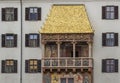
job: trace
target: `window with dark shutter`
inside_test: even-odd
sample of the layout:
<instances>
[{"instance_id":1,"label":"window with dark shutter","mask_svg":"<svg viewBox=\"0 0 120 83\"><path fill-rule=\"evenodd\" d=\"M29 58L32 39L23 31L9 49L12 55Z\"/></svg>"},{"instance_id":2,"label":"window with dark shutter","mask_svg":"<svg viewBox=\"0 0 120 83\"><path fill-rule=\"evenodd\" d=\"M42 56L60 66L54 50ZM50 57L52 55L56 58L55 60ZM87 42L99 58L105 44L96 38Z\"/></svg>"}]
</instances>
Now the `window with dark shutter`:
<instances>
[{"instance_id":1,"label":"window with dark shutter","mask_svg":"<svg viewBox=\"0 0 120 83\"><path fill-rule=\"evenodd\" d=\"M106 46L106 33L102 33L102 46Z\"/></svg>"},{"instance_id":2,"label":"window with dark shutter","mask_svg":"<svg viewBox=\"0 0 120 83\"><path fill-rule=\"evenodd\" d=\"M41 19L41 8L33 7L28 7L30 8L26 8L25 11L25 20L32 21L42 20Z\"/></svg>"},{"instance_id":3,"label":"window with dark shutter","mask_svg":"<svg viewBox=\"0 0 120 83\"><path fill-rule=\"evenodd\" d=\"M39 42L40 44L39 38L40 40L39 35L40 34L34 33L29 33L31 34L26 34L25 37L25 46L28 47L39 47Z\"/></svg>"},{"instance_id":4,"label":"window with dark shutter","mask_svg":"<svg viewBox=\"0 0 120 83\"><path fill-rule=\"evenodd\" d=\"M28 47L29 47L29 34L25 34L25 46Z\"/></svg>"},{"instance_id":5,"label":"window with dark shutter","mask_svg":"<svg viewBox=\"0 0 120 83\"><path fill-rule=\"evenodd\" d=\"M29 60L26 60L25 63L25 72L28 73L29 73Z\"/></svg>"},{"instance_id":6,"label":"window with dark shutter","mask_svg":"<svg viewBox=\"0 0 120 83\"><path fill-rule=\"evenodd\" d=\"M115 33L115 42L114 46L118 46L118 33Z\"/></svg>"},{"instance_id":7,"label":"window with dark shutter","mask_svg":"<svg viewBox=\"0 0 120 83\"><path fill-rule=\"evenodd\" d=\"M11 47L9 48L13 47L17 47L17 34L14 34L9 33L5 34L2 34L2 45L1 43L2 47Z\"/></svg>"},{"instance_id":8,"label":"window with dark shutter","mask_svg":"<svg viewBox=\"0 0 120 83\"><path fill-rule=\"evenodd\" d=\"M2 18L1 16L3 22L4 20L5 22L5 8L2 8L2 16L1 14Z\"/></svg>"},{"instance_id":9,"label":"window with dark shutter","mask_svg":"<svg viewBox=\"0 0 120 83\"><path fill-rule=\"evenodd\" d=\"M18 19L18 13L17 8L13 8L9 7L11 8L2 8L2 21L17 21Z\"/></svg>"},{"instance_id":10,"label":"window with dark shutter","mask_svg":"<svg viewBox=\"0 0 120 83\"><path fill-rule=\"evenodd\" d=\"M2 66L1 73L5 73L5 62L6 61L2 60Z\"/></svg>"},{"instance_id":11,"label":"window with dark shutter","mask_svg":"<svg viewBox=\"0 0 120 83\"><path fill-rule=\"evenodd\" d=\"M28 59L30 60L26 60L25 63L25 72L28 73L37 73L41 72L41 60L33 59Z\"/></svg>"},{"instance_id":12,"label":"window with dark shutter","mask_svg":"<svg viewBox=\"0 0 120 83\"><path fill-rule=\"evenodd\" d=\"M18 19L18 12L17 8L14 8L14 21L17 21Z\"/></svg>"},{"instance_id":13,"label":"window with dark shutter","mask_svg":"<svg viewBox=\"0 0 120 83\"><path fill-rule=\"evenodd\" d=\"M41 8L38 8L38 20L41 20Z\"/></svg>"},{"instance_id":14,"label":"window with dark shutter","mask_svg":"<svg viewBox=\"0 0 120 83\"><path fill-rule=\"evenodd\" d=\"M25 8L25 20L29 20L29 8Z\"/></svg>"},{"instance_id":15,"label":"window with dark shutter","mask_svg":"<svg viewBox=\"0 0 120 83\"><path fill-rule=\"evenodd\" d=\"M17 47L17 34L14 34L14 47Z\"/></svg>"},{"instance_id":16,"label":"window with dark shutter","mask_svg":"<svg viewBox=\"0 0 120 83\"><path fill-rule=\"evenodd\" d=\"M115 59L115 72L118 72L118 61L119 60Z\"/></svg>"},{"instance_id":17,"label":"window with dark shutter","mask_svg":"<svg viewBox=\"0 0 120 83\"><path fill-rule=\"evenodd\" d=\"M37 45L35 46L39 47L40 45L40 37L38 33L37 36Z\"/></svg>"},{"instance_id":18,"label":"window with dark shutter","mask_svg":"<svg viewBox=\"0 0 120 83\"><path fill-rule=\"evenodd\" d=\"M113 6L110 5L106 6L102 6L102 19L112 20L117 19L118 19L118 6Z\"/></svg>"},{"instance_id":19,"label":"window with dark shutter","mask_svg":"<svg viewBox=\"0 0 120 83\"><path fill-rule=\"evenodd\" d=\"M17 73L17 60L14 60L14 72Z\"/></svg>"},{"instance_id":20,"label":"window with dark shutter","mask_svg":"<svg viewBox=\"0 0 120 83\"><path fill-rule=\"evenodd\" d=\"M111 33L106 32L108 33L102 33L102 46L111 46L109 47L114 46L118 46L118 33L110 32Z\"/></svg>"},{"instance_id":21,"label":"window with dark shutter","mask_svg":"<svg viewBox=\"0 0 120 83\"><path fill-rule=\"evenodd\" d=\"M9 59L5 60L2 60L2 73L17 73L17 60Z\"/></svg>"},{"instance_id":22,"label":"window with dark shutter","mask_svg":"<svg viewBox=\"0 0 120 83\"><path fill-rule=\"evenodd\" d=\"M102 61L102 72L106 72L106 60L104 58Z\"/></svg>"},{"instance_id":23,"label":"window with dark shutter","mask_svg":"<svg viewBox=\"0 0 120 83\"><path fill-rule=\"evenodd\" d=\"M1 43L2 47L5 47L5 34L2 34L2 45Z\"/></svg>"},{"instance_id":24,"label":"window with dark shutter","mask_svg":"<svg viewBox=\"0 0 120 83\"><path fill-rule=\"evenodd\" d=\"M115 19L118 19L118 6L115 6Z\"/></svg>"},{"instance_id":25,"label":"window with dark shutter","mask_svg":"<svg viewBox=\"0 0 120 83\"><path fill-rule=\"evenodd\" d=\"M105 19L106 17L106 9L104 5L102 8L102 19Z\"/></svg>"},{"instance_id":26,"label":"window with dark shutter","mask_svg":"<svg viewBox=\"0 0 120 83\"><path fill-rule=\"evenodd\" d=\"M38 60L38 65L37 63L38 68L38 72L41 72L41 60Z\"/></svg>"},{"instance_id":27,"label":"window with dark shutter","mask_svg":"<svg viewBox=\"0 0 120 83\"><path fill-rule=\"evenodd\" d=\"M103 59L102 62L102 72L107 73L111 73L118 72L118 59Z\"/></svg>"}]
</instances>

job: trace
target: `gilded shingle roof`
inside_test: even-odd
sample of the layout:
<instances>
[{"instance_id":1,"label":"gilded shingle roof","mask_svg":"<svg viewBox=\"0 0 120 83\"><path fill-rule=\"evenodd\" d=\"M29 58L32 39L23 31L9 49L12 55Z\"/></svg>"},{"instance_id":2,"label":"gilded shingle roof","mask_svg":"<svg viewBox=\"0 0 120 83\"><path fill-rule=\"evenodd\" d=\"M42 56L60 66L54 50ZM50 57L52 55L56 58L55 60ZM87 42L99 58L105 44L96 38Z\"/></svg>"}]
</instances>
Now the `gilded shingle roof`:
<instances>
[{"instance_id":1,"label":"gilded shingle roof","mask_svg":"<svg viewBox=\"0 0 120 83\"><path fill-rule=\"evenodd\" d=\"M48 16L48 17L43 27L41 28L40 33L93 33L93 31L90 23L86 12L85 7L84 5L53 5L49 15Z\"/></svg>"}]
</instances>

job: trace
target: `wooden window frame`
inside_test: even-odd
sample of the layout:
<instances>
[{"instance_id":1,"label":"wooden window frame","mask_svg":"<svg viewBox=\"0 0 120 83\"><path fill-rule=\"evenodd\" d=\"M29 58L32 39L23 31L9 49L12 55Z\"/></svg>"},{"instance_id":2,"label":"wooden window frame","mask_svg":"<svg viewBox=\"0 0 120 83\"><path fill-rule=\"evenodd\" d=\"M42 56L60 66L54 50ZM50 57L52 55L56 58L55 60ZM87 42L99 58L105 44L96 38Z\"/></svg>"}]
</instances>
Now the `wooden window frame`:
<instances>
[{"instance_id":1,"label":"wooden window frame","mask_svg":"<svg viewBox=\"0 0 120 83\"><path fill-rule=\"evenodd\" d=\"M30 60L26 60L25 63L25 72L28 73L41 73L41 60L35 59L28 59Z\"/></svg>"},{"instance_id":2,"label":"wooden window frame","mask_svg":"<svg viewBox=\"0 0 120 83\"><path fill-rule=\"evenodd\" d=\"M40 35L36 33L28 33L30 34L25 34L25 46L28 47L39 47L40 45ZM31 39L30 36L33 36ZM37 38L35 38L36 35Z\"/></svg>"},{"instance_id":3,"label":"wooden window frame","mask_svg":"<svg viewBox=\"0 0 120 83\"><path fill-rule=\"evenodd\" d=\"M25 20L28 21L40 21L41 19L41 8L39 7L38 7L29 7L25 8ZM36 17L37 15L36 19L31 19L30 14L31 14L30 9L33 9L33 12L35 8L36 9L37 8L37 13L32 12L34 13L32 14L37 14Z\"/></svg>"},{"instance_id":4,"label":"wooden window frame","mask_svg":"<svg viewBox=\"0 0 120 83\"><path fill-rule=\"evenodd\" d=\"M2 43L2 47L13 48L13 47L17 47L17 34L9 33L5 34L0 35L2 36L2 42L1 45ZM12 39L8 37L13 37L13 39Z\"/></svg>"},{"instance_id":5,"label":"wooden window frame","mask_svg":"<svg viewBox=\"0 0 120 83\"><path fill-rule=\"evenodd\" d=\"M118 10L118 6L110 5L106 6L102 6L102 19L111 20L118 19L119 18L118 14L119 16L118 12L119 14ZM107 8L111 8L110 9L108 12ZM112 12L113 14L114 17L112 17ZM114 10L111 9L114 8ZM109 14L109 18L108 16Z\"/></svg>"},{"instance_id":6,"label":"wooden window frame","mask_svg":"<svg viewBox=\"0 0 120 83\"><path fill-rule=\"evenodd\" d=\"M16 8L10 7L6 7L8 8L2 8L2 18L1 16L3 22L4 21L9 22L13 21L17 21L18 19L18 9ZM14 19L9 19L8 21L6 17L8 14L9 14L11 14L9 15L13 17L10 17ZM8 10L11 9L13 10L13 13L9 12L9 13L7 13L7 9Z\"/></svg>"},{"instance_id":7,"label":"wooden window frame","mask_svg":"<svg viewBox=\"0 0 120 83\"><path fill-rule=\"evenodd\" d=\"M17 60L9 59L5 59L7 60L2 60L2 67L1 72L4 73L17 73Z\"/></svg>"},{"instance_id":8,"label":"wooden window frame","mask_svg":"<svg viewBox=\"0 0 120 83\"><path fill-rule=\"evenodd\" d=\"M118 72L118 66L120 66L118 65L118 59L104 59L102 60L102 71L103 73L115 73L115 72ZM110 68L108 69L108 68ZM113 62L112 61L113 61ZM109 62L109 63L108 63ZM112 62L112 63L111 62Z\"/></svg>"},{"instance_id":9,"label":"wooden window frame","mask_svg":"<svg viewBox=\"0 0 120 83\"><path fill-rule=\"evenodd\" d=\"M118 46L118 40L119 42L118 37L118 33L110 32L106 32L108 33L102 33L102 46L113 47L114 46ZM113 39L111 35L115 36L114 37ZM109 38L107 38L107 35L109 35Z\"/></svg>"}]
</instances>

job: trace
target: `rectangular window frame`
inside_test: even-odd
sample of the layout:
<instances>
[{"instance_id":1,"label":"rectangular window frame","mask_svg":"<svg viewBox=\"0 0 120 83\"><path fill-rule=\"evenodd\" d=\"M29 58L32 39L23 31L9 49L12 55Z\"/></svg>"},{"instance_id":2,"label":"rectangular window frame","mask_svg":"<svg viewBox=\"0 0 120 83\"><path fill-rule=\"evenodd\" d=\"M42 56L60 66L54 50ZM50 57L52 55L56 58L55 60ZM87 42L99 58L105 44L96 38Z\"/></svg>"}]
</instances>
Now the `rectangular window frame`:
<instances>
[{"instance_id":1,"label":"rectangular window frame","mask_svg":"<svg viewBox=\"0 0 120 83\"><path fill-rule=\"evenodd\" d=\"M13 7L5 7L7 8L2 8L2 21L9 22L13 21L17 21L18 19L18 9Z\"/></svg>"},{"instance_id":2,"label":"rectangular window frame","mask_svg":"<svg viewBox=\"0 0 120 83\"><path fill-rule=\"evenodd\" d=\"M30 34L25 34L26 38L25 36L25 46L27 47L31 47L35 48L40 46L40 35L36 33L28 33Z\"/></svg>"},{"instance_id":3,"label":"rectangular window frame","mask_svg":"<svg viewBox=\"0 0 120 83\"><path fill-rule=\"evenodd\" d=\"M25 63L25 72L28 73L41 73L41 60L35 59L28 59L30 60L26 60Z\"/></svg>"},{"instance_id":4,"label":"rectangular window frame","mask_svg":"<svg viewBox=\"0 0 120 83\"><path fill-rule=\"evenodd\" d=\"M110 59L102 59L102 72L105 73L117 73L118 71L118 65L119 67L118 63L118 59L114 59L110 58L112 59L108 58Z\"/></svg>"},{"instance_id":5,"label":"rectangular window frame","mask_svg":"<svg viewBox=\"0 0 120 83\"><path fill-rule=\"evenodd\" d=\"M41 19L41 8L37 7L29 7L25 8L25 20L28 21L40 21Z\"/></svg>"},{"instance_id":6,"label":"rectangular window frame","mask_svg":"<svg viewBox=\"0 0 120 83\"><path fill-rule=\"evenodd\" d=\"M1 41L2 47L11 48L17 47L17 34L9 33L4 34L0 35L2 36L2 43Z\"/></svg>"},{"instance_id":7,"label":"rectangular window frame","mask_svg":"<svg viewBox=\"0 0 120 83\"><path fill-rule=\"evenodd\" d=\"M118 37L118 33L110 32L105 32L107 33L102 33L102 46L111 47L118 46L118 40L119 42Z\"/></svg>"},{"instance_id":8,"label":"rectangular window frame","mask_svg":"<svg viewBox=\"0 0 120 83\"><path fill-rule=\"evenodd\" d=\"M4 73L17 73L17 60L9 59L5 59L7 60L2 60L2 67L1 72Z\"/></svg>"},{"instance_id":9,"label":"rectangular window frame","mask_svg":"<svg viewBox=\"0 0 120 83\"><path fill-rule=\"evenodd\" d=\"M119 17L118 14L119 16L118 12L119 14L118 10L118 6L110 5L106 5L108 6L102 6L102 19L107 20L114 20L119 18Z\"/></svg>"}]
</instances>

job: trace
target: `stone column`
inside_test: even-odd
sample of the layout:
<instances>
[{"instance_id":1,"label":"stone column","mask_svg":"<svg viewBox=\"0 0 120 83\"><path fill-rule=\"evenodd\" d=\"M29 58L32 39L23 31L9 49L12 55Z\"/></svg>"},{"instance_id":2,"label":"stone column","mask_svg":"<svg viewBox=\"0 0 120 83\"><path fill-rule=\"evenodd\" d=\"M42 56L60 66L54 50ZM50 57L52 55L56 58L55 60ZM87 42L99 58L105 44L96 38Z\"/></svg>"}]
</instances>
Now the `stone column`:
<instances>
[{"instance_id":1,"label":"stone column","mask_svg":"<svg viewBox=\"0 0 120 83\"><path fill-rule=\"evenodd\" d=\"M59 59L60 57L60 46L61 42L56 42L57 46L57 53Z\"/></svg>"},{"instance_id":2,"label":"stone column","mask_svg":"<svg viewBox=\"0 0 120 83\"><path fill-rule=\"evenodd\" d=\"M89 57L92 57L92 42L86 42L88 43L89 53Z\"/></svg>"},{"instance_id":3,"label":"stone column","mask_svg":"<svg viewBox=\"0 0 120 83\"><path fill-rule=\"evenodd\" d=\"M42 58L46 57L45 56L45 46L46 42L44 41L42 41Z\"/></svg>"},{"instance_id":4,"label":"stone column","mask_svg":"<svg viewBox=\"0 0 120 83\"><path fill-rule=\"evenodd\" d=\"M72 42L73 46L73 58L75 58L75 56L76 52L75 54L76 50L75 48L76 42Z\"/></svg>"}]
</instances>

